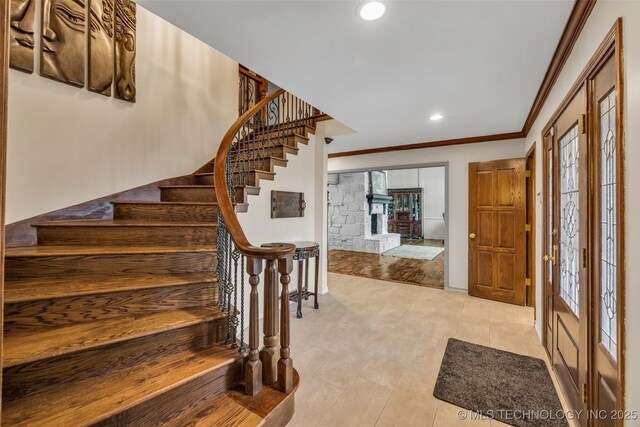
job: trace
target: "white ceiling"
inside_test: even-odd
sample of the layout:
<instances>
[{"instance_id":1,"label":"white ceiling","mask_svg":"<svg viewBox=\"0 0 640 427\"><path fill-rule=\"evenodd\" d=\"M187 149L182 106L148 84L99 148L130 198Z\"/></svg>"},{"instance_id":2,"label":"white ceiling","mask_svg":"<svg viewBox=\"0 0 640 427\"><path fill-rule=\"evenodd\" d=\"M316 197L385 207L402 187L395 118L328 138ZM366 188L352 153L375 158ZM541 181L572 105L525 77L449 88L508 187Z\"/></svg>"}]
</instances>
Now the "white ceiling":
<instances>
[{"instance_id":1,"label":"white ceiling","mask_svg":"<svg viewBox=\"0 0 640 427\"><path fill-rule=\"evenodd\" d=\"M355 133L338 137L330 146L332 152L519 131L522 127L573 6L573 0L386 1L387 12L379 21L365 22L357 16L358 1L272 1L137 0L141 5L319 108L351 128ZM446 117L438 122L431 122L428 117L437 111Z\"/></svg>"}]
</instances>

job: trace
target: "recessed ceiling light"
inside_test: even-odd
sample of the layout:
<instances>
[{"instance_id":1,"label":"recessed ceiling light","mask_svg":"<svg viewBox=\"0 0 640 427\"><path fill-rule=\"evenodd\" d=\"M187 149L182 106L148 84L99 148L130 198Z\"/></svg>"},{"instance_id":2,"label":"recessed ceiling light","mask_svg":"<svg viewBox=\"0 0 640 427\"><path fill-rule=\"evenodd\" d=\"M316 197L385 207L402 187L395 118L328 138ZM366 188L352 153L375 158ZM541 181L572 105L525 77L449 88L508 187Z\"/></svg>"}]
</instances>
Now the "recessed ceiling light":
<instances>
[{"instance_id":1,"label":"recessed ceiling light","mask_svg":"<svg viewBox=\"0 0 640 427\"><path fill-rule=\"evenodd\" d=\"M438 121L444 118L442 114L434 114L430 116L430 120L433 121Z\"/></svg>"},{"instance_id":2,"label":"recessed ceiling light","mask_svg":"<svg viewBox=\"0 0 640 427\"><path fill-rule=\"evenodd\" d=\"M359 10L359 14L361 18L367 21L372 21L378 19L384 15L386 9L384 4L380 2L376 1L367 2L362 5Z\"/></svg>"}]
</instances>

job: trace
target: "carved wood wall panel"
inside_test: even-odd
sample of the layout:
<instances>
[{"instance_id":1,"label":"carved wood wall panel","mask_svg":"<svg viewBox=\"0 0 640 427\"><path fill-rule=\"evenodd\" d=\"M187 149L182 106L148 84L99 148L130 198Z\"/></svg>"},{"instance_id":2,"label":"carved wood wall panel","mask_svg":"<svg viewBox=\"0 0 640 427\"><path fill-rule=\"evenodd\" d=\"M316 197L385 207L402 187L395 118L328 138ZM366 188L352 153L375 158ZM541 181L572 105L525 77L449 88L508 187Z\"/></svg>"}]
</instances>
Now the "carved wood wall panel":
<instances>
[{"instance_id":1,"label":"carved wood wall panel","mask_svg":"<svg viewBox=\"0 0 640 427\"><path fill-rule=\"evenodd\" d=\"M44 0L42 7L41 34L41 47L40 54L41 61L40 74L45 77L80 87L84 87L85 77L85 40L86 10L84 0Z\"/></svg>"},{"instance_id":2,"label":"carved wood wall panel","mask_svg":"<svg viewBox=\"0 0 640 427\"><path fill-rule=\"evenodd\" d=\"M135 102L136 89L135 84L135 67L136 45L136 4L130 0L116 0L115 17L115 97L126 101Z\"/></svg>"},{"instance_id":3,"label":"carved wood wall panel","mask_svg":"<svg viewBox=\"0 0 640 427\"><path fill-rule=\"evenodd\" d=\"M10 0L10 66L15 69L30 73L34 71L34 52L35 40L38 36L41 40L39 72L41 76L79 87L85 87L85 82L88 90L134 103L136 93L135 78L136 36L136 4L131 0ZM40 28L36 28L36 12L41 14Z\"/></svg>"},{"instance_id":4,"label":"carved wood wall panel","mask_svg":"<svg viewBox=\"0 0 640 427\"><path fill-rule=\"evenodd\" d=\"M34 40L36 5L34 0L11 0L10 9L10 67L26 72L32 73L34 69Z\"/></svg>"},{"instance_id":5,"label":"carved wood wall panel","mask_svg":"<svg viewBox=\"0 0 640 427\"><path fill-rule=\"evenodd\" d=\"M114 64L114 0L89 0L89 20L88 53L88 89L107 96L111 95L112 91Z\"/></svg>"}]
</instances>

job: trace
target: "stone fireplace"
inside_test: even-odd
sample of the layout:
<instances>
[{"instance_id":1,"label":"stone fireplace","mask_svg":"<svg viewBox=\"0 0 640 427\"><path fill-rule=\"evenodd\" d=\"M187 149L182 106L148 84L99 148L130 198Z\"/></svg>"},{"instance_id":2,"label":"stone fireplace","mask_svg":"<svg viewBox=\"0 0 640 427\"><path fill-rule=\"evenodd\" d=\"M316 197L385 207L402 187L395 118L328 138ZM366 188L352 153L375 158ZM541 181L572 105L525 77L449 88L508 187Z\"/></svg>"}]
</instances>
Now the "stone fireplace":
<instances>
[{"instance_id":1,"label":"stone fireplace","mask_svg":"<svg viewBox=\"0 0 640 427\"><path fill-rule=\"evenodd\" d=\"M370 204L367 198L369 183L368 173L363 172L339 174L339 183L328 185L329 197L329 240L329 249L337 249L380 254L400 245L400 234L388 233L388 215L384 204L374 201Z\"/></svg>"}]
</instances>

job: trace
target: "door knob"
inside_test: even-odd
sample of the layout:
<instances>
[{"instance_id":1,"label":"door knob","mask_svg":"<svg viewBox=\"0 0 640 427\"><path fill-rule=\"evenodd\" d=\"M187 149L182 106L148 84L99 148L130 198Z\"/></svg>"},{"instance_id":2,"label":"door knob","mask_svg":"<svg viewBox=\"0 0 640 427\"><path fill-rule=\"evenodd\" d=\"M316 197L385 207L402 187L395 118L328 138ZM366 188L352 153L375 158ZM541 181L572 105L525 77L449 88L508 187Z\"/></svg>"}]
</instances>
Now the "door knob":
<instances>
[{"instance_id":1,"label":"door knob","mask_svg":"<svg viewBox=\"0 0 640 427\"><path fill-rule=\"evenodd\" d=\"M476 238L476 234L475 233L471 233L469 236L470 239L474 239Z\"/></svg>"}]
</instances>

